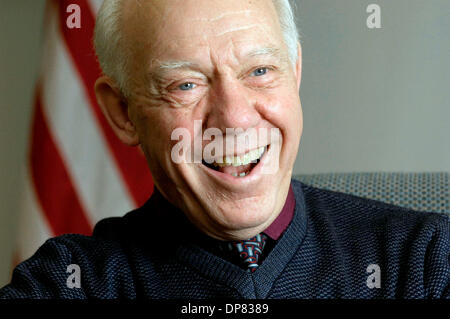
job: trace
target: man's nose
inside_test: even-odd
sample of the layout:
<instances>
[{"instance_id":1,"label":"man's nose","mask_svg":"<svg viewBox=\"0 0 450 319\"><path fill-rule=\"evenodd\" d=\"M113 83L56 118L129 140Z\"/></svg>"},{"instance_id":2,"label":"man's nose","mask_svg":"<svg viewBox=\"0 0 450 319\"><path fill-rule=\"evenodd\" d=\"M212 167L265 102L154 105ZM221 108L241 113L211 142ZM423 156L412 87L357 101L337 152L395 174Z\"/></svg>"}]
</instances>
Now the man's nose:
<instances>
[{"instance_id":1,"label":"man's nose","mask_svg":"<svg viewBox=\"0 0 450 319\"><path fill-rule=\"evenodd\" d=\"M212 93L210 97L210 110L206 125L208 128L215 127L226 133L226 128L241 128L245 130L249 128L257 127L261 117L257 109L257 104L256 93L252 92L250 88L246 87L238 80L223 79L217 82L213 87Z\"/></svg>"}]
</instances>

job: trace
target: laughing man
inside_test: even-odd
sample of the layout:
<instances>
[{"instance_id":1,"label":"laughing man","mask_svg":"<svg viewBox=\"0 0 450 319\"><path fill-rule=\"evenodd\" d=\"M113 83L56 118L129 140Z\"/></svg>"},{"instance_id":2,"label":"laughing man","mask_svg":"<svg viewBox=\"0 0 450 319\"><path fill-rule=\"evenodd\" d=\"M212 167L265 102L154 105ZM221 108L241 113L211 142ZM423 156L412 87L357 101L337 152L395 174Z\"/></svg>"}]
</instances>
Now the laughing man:
<instances>
[{"instance_id":1,"label":"laughing man","mask_svg":"<svg viewBox=\"0 0 450 319\"><path fill-rule=\"evenodd\" d=\"M105 0L98 15L95 32L95 48L104 73L94 85L97 99L109 123L121 141L130 146L139 146L144 152L154 180L155 192L146 204L120 218L106 218L97 224L92 236L65 235L48 240L34 256L17 266L10 284L0 290L0 298L290 298L450 298L449 221L447 217L433 213L416 212L375 201L310 187L292 179L292 172L302 134L303 122L299 91L301 81L302 55L291 7L288 0ZM67 267L72 264L79 265L80 283L75 287L67 284ZM214 152L205 152L213 141L198 134L208 131L223 136L223 147L217 143ZM257 132L253 137L239 141L239 135L250 130ZM200 149L201 160L191 158L195 148ZM177 152L181 137L173 132L182 132L184 148ZM278 131L278 139L262 137ZM277 169L266 170L274 162ZM229 144L236 137L234 148ZM176 160L174 154L183 154Z\"/></svg>"}]
</instances>

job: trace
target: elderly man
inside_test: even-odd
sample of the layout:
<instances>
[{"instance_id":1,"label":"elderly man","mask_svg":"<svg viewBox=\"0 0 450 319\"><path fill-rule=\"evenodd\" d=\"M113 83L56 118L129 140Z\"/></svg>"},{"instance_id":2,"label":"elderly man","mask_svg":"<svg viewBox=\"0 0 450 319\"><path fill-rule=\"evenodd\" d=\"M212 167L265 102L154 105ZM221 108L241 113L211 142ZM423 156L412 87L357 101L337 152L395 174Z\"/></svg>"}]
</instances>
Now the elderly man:
<instances>
[{"instance_id":1,"label":"elderly man","mask_svg":"<svg viewBox=\"0 0 450 319\"><path fill-rule=\"evenodd\" d=\"M146 204L120 218L110 218L97 223L92 236L64 235L47 241L34 256L17 267L11 283L0 291L1 298L218 298L441 298L450 296L449 219L439 214L416 212L379 202L311 187L290 179L303 127L299 90L301 79L302 55L290 4L287 0L146 0L136 1L106 0L100 10L96 24L95 46L104 75L97 80L95 87L98 103L121 142L142 148L154 178L155 192ZM68 284L67 265L76 265L82 278L78 285Z\"/></svg>"}]
</instances>

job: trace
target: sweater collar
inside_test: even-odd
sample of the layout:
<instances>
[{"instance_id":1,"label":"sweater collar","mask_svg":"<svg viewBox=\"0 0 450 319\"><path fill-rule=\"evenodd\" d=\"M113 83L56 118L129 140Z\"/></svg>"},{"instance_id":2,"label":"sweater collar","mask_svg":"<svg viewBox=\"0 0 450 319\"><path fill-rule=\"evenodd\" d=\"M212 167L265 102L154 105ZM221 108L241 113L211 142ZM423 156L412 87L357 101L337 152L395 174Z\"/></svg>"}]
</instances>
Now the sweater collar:
<instances>
[{"instance_id":1,"label":"sweater collar","mask_svg":"<svg viewBox=\"0 0 450 319\"><path fill-rule=\"evenodd\" d=\"M243 298L265 298L270 290L271 285L284 269L295 253L301 245L306 234L307 222L305 203L302 187L300 182L293 180L291 184L295 201L293 216L292 220L269 254L254 273L249 273L242 269L238 266L231 263L205 249L205 242L214 240L205 235L201 236L201 243L193 238L191 240L183 241L177 250L176 254L178 259L188 266L196 269L205 276L216 282L231 286L241 292Z\"/></svg>"}]
</instances>

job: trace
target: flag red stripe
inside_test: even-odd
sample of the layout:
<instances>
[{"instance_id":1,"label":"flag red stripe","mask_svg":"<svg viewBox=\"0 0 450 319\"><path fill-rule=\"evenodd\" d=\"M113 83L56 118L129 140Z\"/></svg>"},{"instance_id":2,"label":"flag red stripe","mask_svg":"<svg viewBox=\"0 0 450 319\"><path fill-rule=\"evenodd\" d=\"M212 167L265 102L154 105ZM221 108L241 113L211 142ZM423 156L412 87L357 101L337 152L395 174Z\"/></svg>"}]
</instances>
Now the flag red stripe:
<instances>
[{"instance_id":1,"label":"flag red stripe","mask_svg":"<svg viewBox=\"0 0 450 319\"><path fill-rule=\"evenodd\" d=\"M30 163L31 167L32 182L40 205L54 235L59 235L67 233L78 233L90 235L92 230L90 223L87 219L86 215L75 190L62 158L50 132L45 116L43 112L40 88L38 87L35 99L34 114L31 135Z\"/></svg>"},{"instance_id":2,"label":"flag red stripe","mask_svg":"<svg viewBox=\"0 0 450 319\"><path fill-rule=\"evenodd\" d=\"M144 157L140 152L138 148L132 148L122 143L115 135L108 123L97 103L94 90L94 85L96 80L101 73L93 48L92 42L95 23L94 16L89 5L86 0L54 0L57 5L59 14L60 28L62 34L70 56L79 74L81 79L94 114L104 136L116 162L122 177L136 205L140 206L146 201L151 194L153 189L153 185L152 178ZM66 25L67 17L71 14L66 12L66 7L73 3L79 4L81 11L81 28L69 29Z\"/></svg>"}]
</instances>

